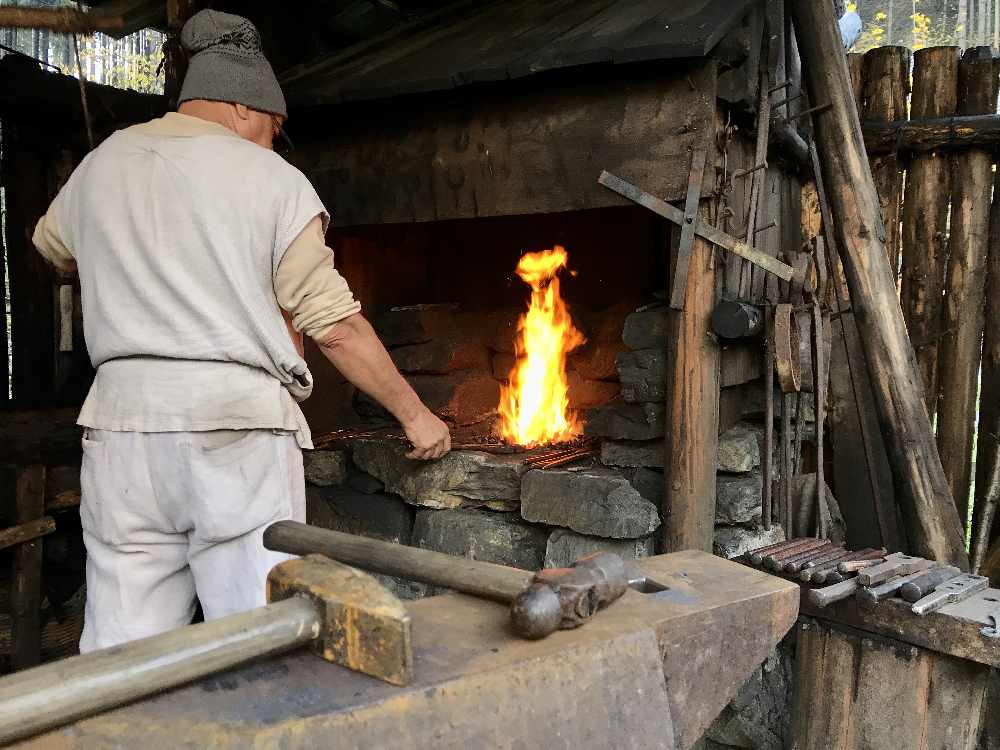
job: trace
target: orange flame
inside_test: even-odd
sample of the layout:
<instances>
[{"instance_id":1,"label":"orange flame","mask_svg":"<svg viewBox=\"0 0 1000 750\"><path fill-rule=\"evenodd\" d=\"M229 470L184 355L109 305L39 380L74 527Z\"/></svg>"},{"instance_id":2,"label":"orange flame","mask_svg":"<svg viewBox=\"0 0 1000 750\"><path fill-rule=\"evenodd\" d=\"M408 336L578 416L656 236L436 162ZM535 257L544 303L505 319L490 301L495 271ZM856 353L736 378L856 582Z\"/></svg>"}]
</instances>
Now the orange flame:
<instances>
[{"instance_id":1,"label":"orange flame","mask_svg":"<svg viewBox=\"0 0 1000 750\"><path fill-rule=\"evenodd\" d=\"M561 297L557 272L566 266L569 256L563 247L557 246L550 250L528 253L521 257L516 273L533 288L527 313L521 316L518 323L517 360L502 391L500 404L501 434L508 441L525 447L569 440L581 433L582 426L568 411L566 356L573 349L585 342L584 336L574 326L568 309Z\"/></svg>"}]
</instances>

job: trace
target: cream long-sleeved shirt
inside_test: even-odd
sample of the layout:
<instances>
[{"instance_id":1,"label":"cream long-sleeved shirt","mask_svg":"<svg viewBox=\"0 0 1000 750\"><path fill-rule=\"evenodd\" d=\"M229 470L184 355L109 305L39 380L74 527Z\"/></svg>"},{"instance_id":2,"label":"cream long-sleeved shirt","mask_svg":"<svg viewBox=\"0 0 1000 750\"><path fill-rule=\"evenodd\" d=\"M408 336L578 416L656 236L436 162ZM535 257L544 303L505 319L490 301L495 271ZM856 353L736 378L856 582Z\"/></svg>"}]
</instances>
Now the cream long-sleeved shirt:
<instances>
[{"instance_id":1,"label":"cream long-sleeved shirt","mask_svg":"<svg viewBox=\"0 0 1000 750\"><path fill-rule=\"evenodd\" d=\"M98 429L147 432L266 428L295 431L303 448L311 445L308 427L290 391L306 396L312 385L283 384L264 369L214 356L204 359L148 356L138 350L98 362L98 373L78 420L81 425ZM301 353L301 334L322 339L335 323L360 311L360 305L333 264L333 253L324 241L326 215L317 201L318 209L285 249L278 248L279 261L273 273L273 298L284 312L294 340ZM36 227L33 240L40 253L59 269L72 270L77 257L65 223L64 192L60 192ZM147 138L179 139L218 136L240 139L221 125L173 112L164 117L128 130ZM298 211L309 211L308 200ZM163 154L175 153L164 147Z\"/></svg>"}]
</instances>

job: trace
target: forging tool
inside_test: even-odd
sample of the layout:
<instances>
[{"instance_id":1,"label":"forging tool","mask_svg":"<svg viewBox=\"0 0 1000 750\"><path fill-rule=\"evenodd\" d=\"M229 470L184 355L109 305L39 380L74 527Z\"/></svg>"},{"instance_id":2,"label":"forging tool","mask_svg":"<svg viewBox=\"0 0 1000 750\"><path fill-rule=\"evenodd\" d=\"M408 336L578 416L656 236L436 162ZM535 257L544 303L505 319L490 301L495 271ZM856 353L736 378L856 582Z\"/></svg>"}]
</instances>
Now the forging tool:
<instances>
[{"instance_id":1,"label":"forging tool","mask_svg":"<svg viewBox=\"0 0 1000 750\"><path fill-rule=\"evenodd\" d=\"M575 628L623 595L629 586L629 579L622 559L611 553L600 553L583 558L570 568L546 570L536 573L480 561L456 557L434 551L405 546L315 527L292 521L282 521L271 525L264 533L264 546L271 550L301 555L317 553L346 564L377 573L400 577L511 605L511 625L517 635L531 639L543 638L558 629Z\"/></svg>"},{"instance_id":2,"label":"forging tool","mask_svg":"<svg viewBox=\"0 0 1000 750\"><path fill-rule=\"evenodd\" d=\"M916 579L906 582L900 589L900 596L907 602L914 603L931 593L940 585L960 575L960 569L953 566L938 566L922 573Z\"/></svg>"},{"instance_id":3,"label":"forging tool","mask_svg":"<svg viewBox=\"0 0 1000 750\"><path fill-rule=\"evenodd\" d=\"M962 574L938 586L934 591L915 602L910 609L916 614L922 616L942 608L947 605L959 602L988 587L989 581L987 577L970 574Z\"/></svg>"}]
</instances>

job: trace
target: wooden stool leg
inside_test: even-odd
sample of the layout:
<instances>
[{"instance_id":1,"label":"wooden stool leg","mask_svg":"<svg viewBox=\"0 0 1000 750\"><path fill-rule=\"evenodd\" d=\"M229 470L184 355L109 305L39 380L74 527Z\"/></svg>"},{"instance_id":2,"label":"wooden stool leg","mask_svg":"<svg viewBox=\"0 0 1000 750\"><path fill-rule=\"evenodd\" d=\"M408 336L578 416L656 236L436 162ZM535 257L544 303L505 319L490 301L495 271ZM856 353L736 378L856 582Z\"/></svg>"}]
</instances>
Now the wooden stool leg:
<instances>
[{"instance_id":1,"label":"wooden stool leg","mask_svg":"<svg viewBox=\"0 0 1000 750\"><path fill-rule=\"evenodd\" d=\"M36 538L19 544L14 550L11 591L12 639L11 665L14 671L37 665L40 659L41 625L40 620L41 592L42 538ZM18 475L16 490L16 508L15 523L22 524L42 518L44 511L45 467L39 463L22 468Z\"/></svg>"}]
</instances>

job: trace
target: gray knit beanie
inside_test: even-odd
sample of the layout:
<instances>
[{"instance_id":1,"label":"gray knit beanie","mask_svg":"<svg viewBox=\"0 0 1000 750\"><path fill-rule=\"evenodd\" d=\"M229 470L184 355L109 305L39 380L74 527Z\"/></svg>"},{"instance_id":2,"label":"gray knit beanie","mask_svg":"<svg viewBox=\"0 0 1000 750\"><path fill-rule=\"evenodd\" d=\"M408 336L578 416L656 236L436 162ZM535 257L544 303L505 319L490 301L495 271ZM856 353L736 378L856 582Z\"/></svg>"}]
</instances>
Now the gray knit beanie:
<instances>
[{"instance_id":1,"label":"gray knit beanie","mask_svg":"<svg viewBox=\"0 0 1000 750\"><path fill-rule=\"evenodd\" d=\"M263 55L259 33L251 22L240 16L212 10L202 10L188 20L181 31L181 43L190 56L187 72L182 86L178 104L189 100L200 99L243 104L258 111L287 116L285 99L270 64Z\"/></svg>"}]
</instances>

